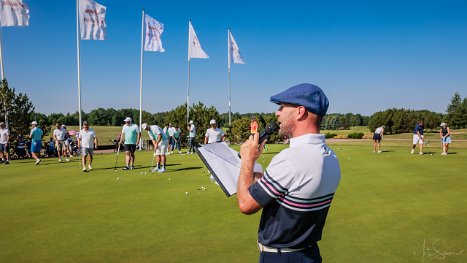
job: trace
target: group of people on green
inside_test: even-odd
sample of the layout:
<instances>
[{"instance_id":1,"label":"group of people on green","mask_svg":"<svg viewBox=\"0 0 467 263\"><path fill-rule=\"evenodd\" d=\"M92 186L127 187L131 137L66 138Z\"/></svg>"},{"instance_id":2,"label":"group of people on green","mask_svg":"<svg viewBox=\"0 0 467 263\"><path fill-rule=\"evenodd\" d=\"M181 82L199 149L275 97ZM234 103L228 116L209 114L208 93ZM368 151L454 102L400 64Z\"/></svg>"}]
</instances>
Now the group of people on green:
<instances>
[{"instance_id":1,"label":"group of people on green","mask_svg":"<svg viewBox=\"0 0 467 263\"><path fill-rule=\"evenodd\" d=\"M416 125L413 132L412 143L412 147L411 154L415 153L416 146L419 145L419 154L423 156L423 146L430 142L424 138L424 121L420 120ZM440 127L439 133L442 145L442 151L441 155L447 155L448 153L449 147L452 141L451 138L451 132L449 127L446 123L442 122L439 127ZM373 136L374 145L373 149L373 153L381 153L381 140L383 139L385 126L383 125L375 129Z\"/></svg>"}]
</instances>

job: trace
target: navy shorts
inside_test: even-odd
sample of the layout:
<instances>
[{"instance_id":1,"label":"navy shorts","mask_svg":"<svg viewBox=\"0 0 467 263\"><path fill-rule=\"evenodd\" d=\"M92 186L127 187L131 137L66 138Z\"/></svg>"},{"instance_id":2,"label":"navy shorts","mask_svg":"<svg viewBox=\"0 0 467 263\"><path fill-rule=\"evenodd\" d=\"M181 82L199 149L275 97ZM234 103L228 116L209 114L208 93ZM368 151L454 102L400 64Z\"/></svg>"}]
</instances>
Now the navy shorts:
<instances>
[{"instance_id":1,"label":"navy shorts","mask_svg":"<svg viewBox=\"0 0 467 263\"><path fill-rule=\"evenodd\" d=\"M125 144L124 146L124 150L127 151L132 152L130 153L134 153L136 149L136 144Z\"/></svg>"},{"instance_id":2,"label":"navy shorts","mask_svg":"<svg viewBox=\"0 0 467 263\"><path fill-rule=\"evenodd\" d=\"M373 140L380 142L381 140L381 135L377 133L376 132L373 136Z\"/></svg>"}]
</instances>

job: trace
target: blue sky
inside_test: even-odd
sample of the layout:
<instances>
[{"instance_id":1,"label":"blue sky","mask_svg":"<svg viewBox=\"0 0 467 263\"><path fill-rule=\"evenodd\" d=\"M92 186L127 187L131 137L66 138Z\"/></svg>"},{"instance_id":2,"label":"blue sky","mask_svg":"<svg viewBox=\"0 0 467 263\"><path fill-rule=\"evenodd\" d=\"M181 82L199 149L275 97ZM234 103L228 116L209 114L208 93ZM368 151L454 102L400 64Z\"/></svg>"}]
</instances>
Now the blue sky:
<instances>
[{"instance_id":1,"label":"blue sky","mask_svg":"<svg viewBox=\"0 0 467 263\"><path fill-rule=\"evenodd\" d=\"M99 3L107 7L107 39L103 41L81 41L82 109L87 112L98 107L139 108L139 79L141 20L141 8L166 26L162 39L166 53L144 52L144 109L150 112L158 112L170 110L186 101L188 20L191 20L203 48L209 55L210 59L192 59L191 64L191 102L199 101L216 107L221 112L228 112L227 35L226 27L230 27L247 64L233 64L232 71L232 112L273 112L277 107L269 101L269 97L295 84L307 82L321 86L330 100L329 113L359 113L367 115L389 108L425 109L444 113L454 93L459 92L463 98L467 95L467 1L264 1L210 1L100 0ZM17 91L28 94L37 111L48 114L54 112L73 112L77 110L76 17L76 5L74 0L24 0L30 6L30 27L2 27L3 52L6 78Z\"/></svg>"}]
</instances>

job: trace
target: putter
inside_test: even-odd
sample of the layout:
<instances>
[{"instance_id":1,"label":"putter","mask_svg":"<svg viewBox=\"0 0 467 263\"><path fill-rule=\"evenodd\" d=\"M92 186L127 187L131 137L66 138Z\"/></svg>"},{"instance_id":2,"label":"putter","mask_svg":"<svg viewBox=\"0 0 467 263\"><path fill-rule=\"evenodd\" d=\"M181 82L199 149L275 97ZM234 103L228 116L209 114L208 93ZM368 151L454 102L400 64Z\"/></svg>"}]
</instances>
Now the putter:
<instances>
[{"instance_id":1,"label":"putter","mask_svg":"<svg viewBox=\"0 0 467 263\"><path fill-rule=\"evenodd\" d=\"M120 150L120 148L121 144L119 142L117 145L118 149L117 150L116 161L114 166L114 170L117 171L116 165L117 167L118 158Z\"/></svg>"}]
</instances>

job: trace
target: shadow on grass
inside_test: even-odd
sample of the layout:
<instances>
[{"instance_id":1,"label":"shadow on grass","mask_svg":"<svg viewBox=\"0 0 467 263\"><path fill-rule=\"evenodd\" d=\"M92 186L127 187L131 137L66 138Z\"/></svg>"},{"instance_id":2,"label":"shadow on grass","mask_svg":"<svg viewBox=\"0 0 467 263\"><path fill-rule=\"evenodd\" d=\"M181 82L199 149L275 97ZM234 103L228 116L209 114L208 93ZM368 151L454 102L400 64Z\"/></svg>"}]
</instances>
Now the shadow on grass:
<instances>
[{"instance_id":1,"label":"shadow on grass","mask_svg":"<svg viewBox=\"0 0 467 263\"><path fill-rule=\"evenodd\" d=\"M170 171L182 171L191 170L195 170L203 168L204 167L195 166L197 167L191 167L176 169Z\"/></svg>"}]
</instances>

